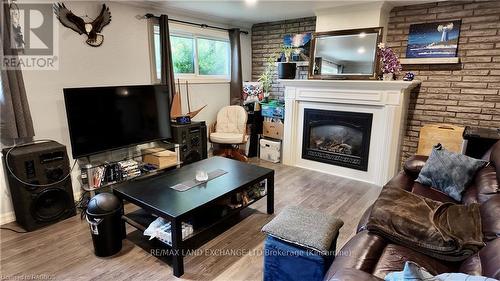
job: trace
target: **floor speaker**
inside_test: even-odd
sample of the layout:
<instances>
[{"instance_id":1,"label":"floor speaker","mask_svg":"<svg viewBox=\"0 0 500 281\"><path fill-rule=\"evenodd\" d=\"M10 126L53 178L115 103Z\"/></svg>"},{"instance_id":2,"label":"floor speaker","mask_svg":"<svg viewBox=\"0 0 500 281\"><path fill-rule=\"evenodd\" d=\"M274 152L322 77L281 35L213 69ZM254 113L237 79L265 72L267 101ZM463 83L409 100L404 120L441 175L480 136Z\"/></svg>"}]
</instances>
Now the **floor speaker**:
<instances>
[{"instance_id":1,"label":"floor speaker","mask_svg":"<svg viewBox=\"0 0 500 281\"><path fill-rule=\"evenodd\" d=\"M205 122L191 122L191 124L172 124L172 142L180 145L180 157L183 164L187 164L202 160L207 158L207 128Z\"/></svg>"},{"instance_id":2,"label":"floor speaker","mask_svg":"<svg viewBox=\"0 0 500 281\"><path fill-rule=\"evenodd\" d=\"M71 176L67 176L70 172L69 162L65 146L56 142L45 142L18 146L13 148L7 148L3 149L4 167L9 167L10 171L6 168L8 176L8 181L14 209L16 220L26 231L31 231L67 218L75 215L76 213L71 181Z\"/></svg>"}]
</instances>

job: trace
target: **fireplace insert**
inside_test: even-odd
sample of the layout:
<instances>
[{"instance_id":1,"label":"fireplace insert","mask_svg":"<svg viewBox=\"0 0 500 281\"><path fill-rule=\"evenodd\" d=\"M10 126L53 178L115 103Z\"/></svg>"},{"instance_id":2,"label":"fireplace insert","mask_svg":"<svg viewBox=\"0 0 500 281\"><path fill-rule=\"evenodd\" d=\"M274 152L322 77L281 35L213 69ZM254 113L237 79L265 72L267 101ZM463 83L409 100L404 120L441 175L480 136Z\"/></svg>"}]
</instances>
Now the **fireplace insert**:
<instances>
[{"instance_id":1,"label":"fireplace insert","mask_svg":"<svg viewBox=\"0 0 500 281\"><path fill-rule=\"evenodd\" d=\"M373 114L365 113L337 111L310 109L304 109L304 124L302 152L302 158L305 159L366 171L368 166L369 148Z\"/></svg>"}]
</instances>

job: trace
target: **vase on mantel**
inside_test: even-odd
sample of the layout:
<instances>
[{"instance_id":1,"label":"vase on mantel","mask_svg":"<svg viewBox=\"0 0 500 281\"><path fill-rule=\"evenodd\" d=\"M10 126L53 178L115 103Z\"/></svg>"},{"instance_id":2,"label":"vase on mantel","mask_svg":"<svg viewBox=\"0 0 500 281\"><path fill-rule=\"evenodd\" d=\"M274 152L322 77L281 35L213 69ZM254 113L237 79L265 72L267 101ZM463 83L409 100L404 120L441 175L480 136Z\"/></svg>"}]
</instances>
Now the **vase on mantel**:
<instances>
[{"instance_id":1,"label":"vase on mantel","mask_svg":"<svg viewBox=\"0 0 500 281\"><path fill-rule=\"evenodd\" d=\"M383 76L383 81L393 81L394 79L394 73L384 73Z\"/></svg>"}]
</instances>

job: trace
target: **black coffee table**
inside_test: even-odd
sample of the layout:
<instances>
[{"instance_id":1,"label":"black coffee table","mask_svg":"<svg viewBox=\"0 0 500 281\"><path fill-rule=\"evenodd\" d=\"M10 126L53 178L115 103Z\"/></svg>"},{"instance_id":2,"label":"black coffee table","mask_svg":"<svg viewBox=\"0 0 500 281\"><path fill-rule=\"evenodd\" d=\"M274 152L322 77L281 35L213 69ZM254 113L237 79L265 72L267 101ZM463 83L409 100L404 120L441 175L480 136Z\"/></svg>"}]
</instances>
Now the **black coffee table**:
<instances>
[{"instance_id":1,"label":"black coffee table","mask_svg":"<svg viewBox=\"0 0 500 281\"><path fill-rule=\"evenodd\" d=\"M183 252L185 240L194 238L198 232L197 229L189 238L182 240L182 222L190 218L196 211L213 203L245 189L264 180L267 180L267 194L250 202L251 204L267 195L267 214L272 214L274 210L274 170L269 169L220 157L213 157L183 167L179 169L166 172L160 175L140 180L127 182L117 187L113 191L116 196L142 208L147 212L169 220L172 228L172 263L174 276L179 277L184 273L183 262ZM228 172L203 184L182 192L175 190L170 187L194 178L196 171L202 169L208 172L218 169ZM141 221L139 213L124 214L124 220L142 231L148 226L149 221ZM233 210L227 216L251 205L249 204Z\"/></svg>"}]
</instances>

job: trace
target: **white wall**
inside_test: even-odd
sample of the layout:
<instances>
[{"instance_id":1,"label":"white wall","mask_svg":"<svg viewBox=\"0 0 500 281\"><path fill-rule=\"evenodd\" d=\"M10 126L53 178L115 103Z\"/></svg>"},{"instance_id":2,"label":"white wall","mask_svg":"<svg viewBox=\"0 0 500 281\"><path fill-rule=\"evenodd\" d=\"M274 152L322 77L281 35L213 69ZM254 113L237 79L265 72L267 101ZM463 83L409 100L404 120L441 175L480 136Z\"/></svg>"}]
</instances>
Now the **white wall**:
<instances>
[{"instance_id":1,"label":"white wall","mask_svg":"<svg viewBox=\"0 0 500 281\"><path fill-rule=\"evenodd\" d=\"M97 48L90 47L85 42L85 37L78 34L71 30L59 25L59 71L24 71L23 75L35 130L35 139L53 139L66 145L70 154L70 143L62 89L69 87L118 85L151 84L151 78L147 21L137 19L136 15L143 15L147 12L161 13L142 8L114 2L109 2L109 6L112 14L112 23L103 29L104 41L103 45ZM207 108L200 113L195 120L206 120L208 124L215 119L216 112L223 106L229 104L229 83L209 85L193 85L190 92L192 109L200 105L207 104ZM0 224L15 220L10 195L5 181L3 168L0 163ZM251 76L251 49L250 36L242 35L243 79L248 80ZM77 14L91 14L99 12L101 3L97 2L67 2L70 9ZM75 170L73 174L73 188L77 197L80 192ZM171 18L183 19L174 15L168 14ZM90 115L93 109L89 108Z\"/></svg>"}]
</instances>

